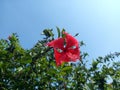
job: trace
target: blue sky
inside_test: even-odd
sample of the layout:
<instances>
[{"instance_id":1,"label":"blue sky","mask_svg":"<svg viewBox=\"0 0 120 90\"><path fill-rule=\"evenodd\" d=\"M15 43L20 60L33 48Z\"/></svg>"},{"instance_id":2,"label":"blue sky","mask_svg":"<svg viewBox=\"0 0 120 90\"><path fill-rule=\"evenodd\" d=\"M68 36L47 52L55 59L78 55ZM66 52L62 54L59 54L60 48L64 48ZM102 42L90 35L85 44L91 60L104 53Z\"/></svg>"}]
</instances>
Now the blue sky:
<instances>
[{"instance_id":1,"label":"blue sky","mask_svg":"<svg viewBox=\"0 0 120 90\"><path fill-rule=\"evenodd\" d=\"M0 0L0 38L4 38L5 39L12 33L17 33L19 36L21 43L22 46L27 49L33 47L33 46L37 41L41 39L41 37L40 33L41 33L43 29L49 28L53 28L56 33L56 26L60 27L61 29L64 28L71 34L74 35L77 33L81 34L77 37L78 41L79 41L83 40L86 44L86 46L82 47L81 50L88 52L91 58L95 58L98 56L103 56L107 54L108 53L116 51L120 51L120 4L120 0Z\"/></svg>"}]
</instances>

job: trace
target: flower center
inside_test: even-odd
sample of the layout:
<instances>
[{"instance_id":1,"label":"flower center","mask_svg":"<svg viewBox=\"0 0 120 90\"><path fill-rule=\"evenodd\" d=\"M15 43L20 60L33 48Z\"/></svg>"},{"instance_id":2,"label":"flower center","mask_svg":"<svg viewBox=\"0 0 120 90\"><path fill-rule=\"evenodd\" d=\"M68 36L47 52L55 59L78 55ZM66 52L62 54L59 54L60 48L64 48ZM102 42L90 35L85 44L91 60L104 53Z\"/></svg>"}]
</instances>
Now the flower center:
<instances>
[{"instance_id":1,"label":"flower center","mask_svg":"<svg viewBox=\"0 0 120 90\"><path fill-rule=\"evenodd\" d=\"M57 48L56 50L60 53L66 52L65 53L69 50L68 49L74 50L75 48L76 50L76 46L71 46L73 47L66 48L66 45L64 45L64 50Z\"/></svg>"}]
</instances>

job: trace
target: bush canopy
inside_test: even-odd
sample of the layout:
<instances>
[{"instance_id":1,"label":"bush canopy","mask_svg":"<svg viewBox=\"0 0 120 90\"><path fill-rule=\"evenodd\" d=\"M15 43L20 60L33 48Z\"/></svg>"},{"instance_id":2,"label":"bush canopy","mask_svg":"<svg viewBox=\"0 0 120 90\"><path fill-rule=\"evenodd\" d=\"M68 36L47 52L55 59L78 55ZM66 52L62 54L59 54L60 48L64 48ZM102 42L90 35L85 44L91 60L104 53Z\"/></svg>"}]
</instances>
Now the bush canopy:
<instances>
[{"instance_id":1,"label":"bush canopy","mask_svg":"<svg viewBox=\"0 0 120 90\"><path fill-rule=\"evenodd\" d=\"M103 57L99 56L98 58L94 59L89 68L87 62L90 62L86 58L88 55L88 53L81 51L80 56L80 60L77 61L79 62L74 63L72 62L64 63L63 62L61 66L56 66L56 64L54 56L54 49L47 46L45 44L55 39L54 36L52 29L44 29L43 32L44 37L43 39L38 41L34 47L30 49L26 49L22 48L20 44L19 37L14 32L13 34L9 36L7 40L3 39L0 39L0 90L120 90L120 61L116 61L115 59L120 56L120 52L111 53ZM62 34L60 33L65 30L63 29L62 31L58 28L57 27L58 35L58 39ZM80 49L84 45L83 41L80 41ZM74 35L77 36L78 34Z\"/></svg>"}]
</instances>

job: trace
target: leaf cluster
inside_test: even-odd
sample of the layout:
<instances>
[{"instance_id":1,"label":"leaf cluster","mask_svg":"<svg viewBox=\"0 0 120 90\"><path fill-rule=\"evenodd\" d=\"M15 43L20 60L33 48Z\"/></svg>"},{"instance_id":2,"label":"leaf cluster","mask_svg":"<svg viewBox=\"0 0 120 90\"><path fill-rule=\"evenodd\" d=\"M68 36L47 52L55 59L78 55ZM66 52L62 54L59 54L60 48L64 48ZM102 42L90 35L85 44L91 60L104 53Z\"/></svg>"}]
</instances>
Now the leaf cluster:
<instances>
[{"instance_id":1,"label":"leaf cluster","mask_svg":"<svg viewBox=\"0 0 120 90\"><path fill-rule=\"evenodd\" d=\"M63 63L61 66L57 67L55 63L54 54L54 53L53 49L46 46L46 43L52 40L54 40L54 35L52 31L52 29L46 29L44 30L43 31L43 35L46 37L41 40L38 41L34 47L28 50L22 48L19 41L19 37L14 32L7 40L1 39L0 42L0 90L120 90L120 61L116 62L114 61L116 57L120 56L120 52L111 53L107 55L104 57L99 57L92 61L92 63L89 68L87 62L85 62L88 55L89 54L81 51L81 57L79 61L80 62L75 63L71 62L72 63ZM58 36L59 37L62 35L60 30L57 26ZM83 41L80 42L80 48L84 45ZM62 32L65 31L63 28ZM76 36L79 34L75 35Z\"/></svg>"}]
</instances>

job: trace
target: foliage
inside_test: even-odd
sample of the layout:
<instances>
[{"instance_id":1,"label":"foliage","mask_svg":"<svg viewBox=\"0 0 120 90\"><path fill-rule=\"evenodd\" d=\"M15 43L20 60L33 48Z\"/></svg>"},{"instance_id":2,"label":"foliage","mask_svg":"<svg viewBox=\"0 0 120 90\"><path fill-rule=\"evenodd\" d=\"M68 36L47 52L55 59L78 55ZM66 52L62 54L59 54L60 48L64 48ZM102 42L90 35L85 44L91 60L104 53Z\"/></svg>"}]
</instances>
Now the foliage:
<instances>
[{"instance_id":1,"label":"foliage","mask_svg":"<svg viewBox=\"0 0 120 90\"><path fill-rule=\"evenodd\" d=\"M48 41L54 40L54 35L51 29L45 29L43 32L44 36L43 40L38 41L34 47L28 50L25 49L21 47L17 34L13 33L7 40L1 39L0 42L0 90L51 90L120 90L120 61L116 62L115 63L115 58L120 56L120 52L110 53L111 54L104 56L106 57L99 57L93 61L90 67L88 69L87 65L89 65L85 62L88 55L88 54L84 52L81 52L81 59L76 63L65 63L60 66L56 66L54 57L53 53L53 49L46 46L45 45ZM58 36L59 38L61 34L61 33L59 28L57 26ZM84 45L83 41L80 42L80 48Z\"/></svg>"}]
</instances>

